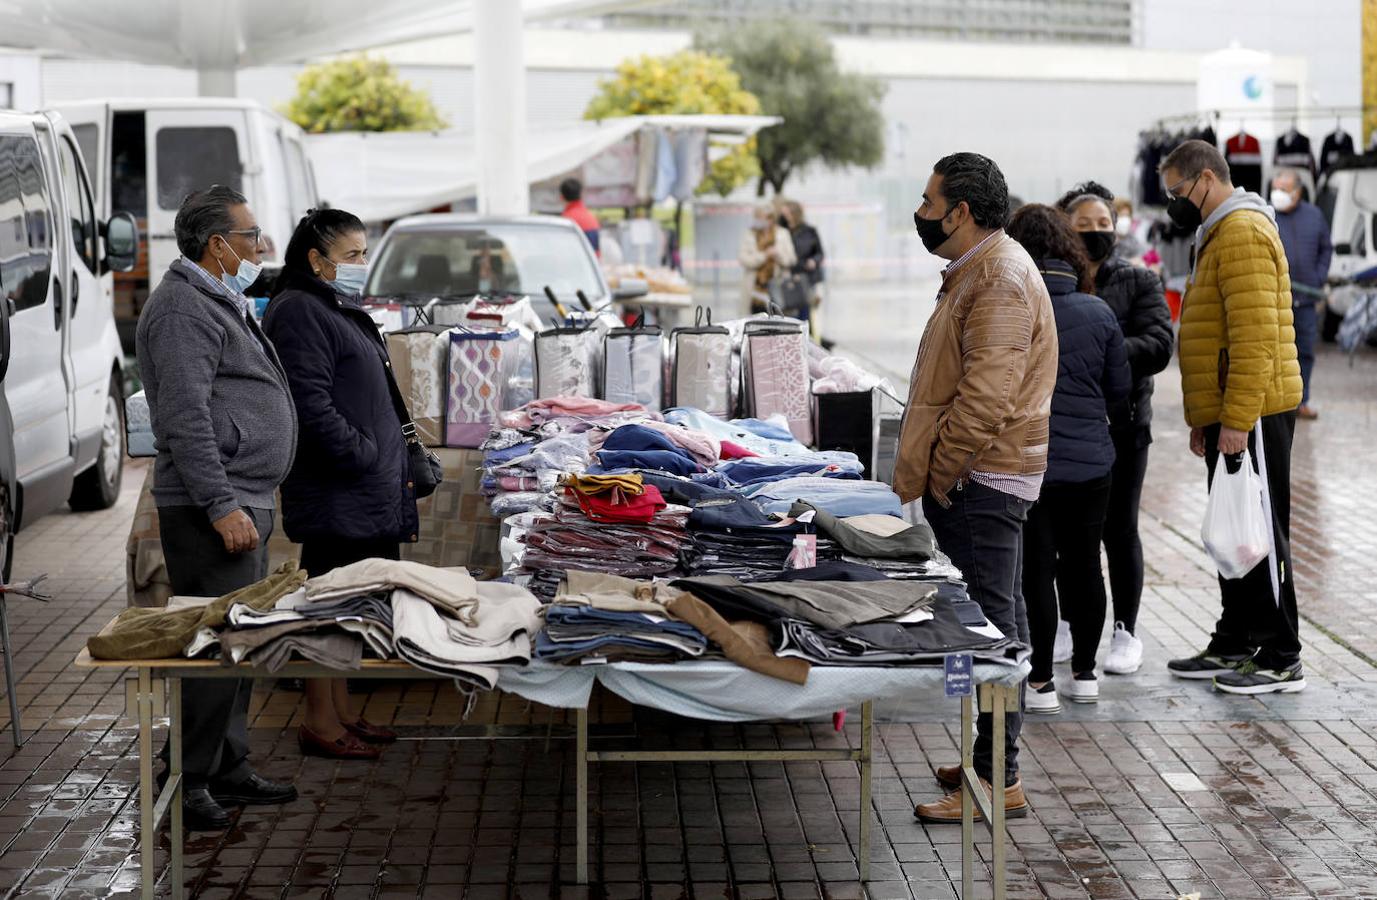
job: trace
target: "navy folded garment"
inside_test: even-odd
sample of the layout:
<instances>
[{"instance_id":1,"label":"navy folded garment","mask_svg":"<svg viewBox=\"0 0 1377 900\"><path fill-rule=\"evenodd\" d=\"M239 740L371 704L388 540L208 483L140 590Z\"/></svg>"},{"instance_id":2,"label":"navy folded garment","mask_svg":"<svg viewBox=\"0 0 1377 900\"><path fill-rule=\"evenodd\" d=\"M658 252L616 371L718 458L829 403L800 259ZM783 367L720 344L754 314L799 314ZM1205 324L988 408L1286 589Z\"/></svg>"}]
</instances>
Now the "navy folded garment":
<instances>
[{"instance_id":1,"label":"navy folded garment","mask_svg":"<svg viewBox=\"0 0 1377 900\"><path fill-rule=\"evenodd\" d=\"M647 451L660 450L682 453L687 456L692 456L661 432L641 425L629 424L618 427L609 433L603 443L602 449L615 450Z\"/></svg>"},{"instance_id":2,"label":"navy folded garment","mask_svg":"<svg viewBox=\"0 0 1377 900\"><path fill-rule=\"evenodd\" d=\"M667 502L691 507L706 499L736 498L742 496L736 492L707 483L698 479L704 477L689 478L672 475L663 472L642 470L638 472L642 477L644 483L656 485Z\"/></svg>"},{"instance_id":3,"label":"navy folded garment","mask_svg":"<svg viewBox=\"0 0 1377 900\"><path fill-rule=\"evenodd\" d=\"M837 560L825 560L812 567L785 570L767 579L758 579L764 581L828 581L851 582L884 581L888 578L881 572L869 566Z\"/></svg>"},{"instance_id":4,"label":"navy folded garment","mask_svg":"<svg viewBox=\"0 0 1377 900\"><path fill-rule=\"evenodd\" d=\"M778 525L778 520L770 518L754 501L741 495L722 492L726 495L701 499L693 507L689 517L690 530L711 531L747 527L766 527Z\"/></svg>"},{"instance_id":5,"label":"navy folded garment","mask_svg":"<svg viewBox=\"0 0 1377 900\"><path fill-rule=\"evenodd\" d=\"M593 468L588 469L591 474L601 474L609 470L618 468L649 469L665 471L675 474L688 475L705 471L702 467L685 452L679 451L653 450L641 451L604 449L596 453L599 464L596 473Z\"/></svg>"}]
</instances>

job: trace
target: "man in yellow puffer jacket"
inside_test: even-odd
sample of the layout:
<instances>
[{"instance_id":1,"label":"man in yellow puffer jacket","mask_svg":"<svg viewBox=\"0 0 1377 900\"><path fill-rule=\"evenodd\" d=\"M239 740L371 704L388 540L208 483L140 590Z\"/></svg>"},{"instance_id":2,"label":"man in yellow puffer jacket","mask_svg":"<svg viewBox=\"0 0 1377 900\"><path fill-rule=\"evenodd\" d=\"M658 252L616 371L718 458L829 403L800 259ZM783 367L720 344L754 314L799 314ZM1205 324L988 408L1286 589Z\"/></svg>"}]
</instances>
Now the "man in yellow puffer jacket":
<instances>
[{"instance_id":1,"label":"man in yellow puffer jacket","mask_svg":"<svg viewBox=\"0 0 1377 900\"><path fill-rule=\"evenodd\" d=\"M1302 385L1294 332L1288 264L1271 208L1260 196L1232 186L1227 161L1212 144L1188 140L1166 157L1160 170L1169 195L1168 214L1180 227L1196 229L1194 266L1182 305L1179 352L1186 418L1191 428L1191 450L1206 459L1210 482L1221 453L1234 471L1245 450L1252 451L1260 430L1273 519L1278 592L1274 593L1272 573L1266 560L1241 579L1220 579L1223 610L1208 647L1196 656L1169 661L1168 669L1179 678L1212 679L1217 690L1245 694L1300 691L1305 685L1300 659L1296 601L1289 550L1290 455Z\"/></svg>"}]
</instances>

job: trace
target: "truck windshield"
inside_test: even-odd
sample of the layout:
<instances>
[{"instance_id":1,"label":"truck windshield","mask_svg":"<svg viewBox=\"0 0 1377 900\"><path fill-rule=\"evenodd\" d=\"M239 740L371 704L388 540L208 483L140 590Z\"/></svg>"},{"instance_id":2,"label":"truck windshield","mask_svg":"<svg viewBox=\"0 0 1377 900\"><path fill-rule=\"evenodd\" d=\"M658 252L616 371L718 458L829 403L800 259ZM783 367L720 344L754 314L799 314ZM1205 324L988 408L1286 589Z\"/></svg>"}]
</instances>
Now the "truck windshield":
<instances>
[{"instance_id":1,"label":"truck windshield","mask_svg":"<svg viewBox=\"0 0 1377 900\"><path fill-rule=\"evenodd\" d=\"M595 304L605 299L596 263L583 237L571 229L535 224L476 223L396 232L389 236L375 264L365 293L372 297L452 297L497 291L540 296L547 284L562 301L574 302L579 289Z\"/></svg>"}]
</instances>

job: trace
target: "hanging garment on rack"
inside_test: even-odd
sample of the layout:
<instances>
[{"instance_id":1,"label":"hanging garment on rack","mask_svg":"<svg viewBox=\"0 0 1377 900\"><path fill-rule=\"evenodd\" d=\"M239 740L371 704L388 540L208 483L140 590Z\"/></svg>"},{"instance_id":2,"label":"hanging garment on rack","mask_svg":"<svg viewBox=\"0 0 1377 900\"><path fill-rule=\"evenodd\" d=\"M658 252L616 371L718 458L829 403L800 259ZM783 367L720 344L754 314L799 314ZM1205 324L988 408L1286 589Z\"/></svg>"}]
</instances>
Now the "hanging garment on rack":
<instances>
[{"instance_id":1,"label":"hanging garment on rack","mask_svg":"<svg viewBox=\"0 0 1377 900\"><path fill-rule=\"evenodd\" d=\"M1144 132L1140 134L1137 154L1134 165L1136 194L1135 201L1139 206L1165 206L1166 202L1158 171L1158 166L1163 156L1162 141L1159 134L1152 132Z\"/></svg>"},{"instance_id":2,"label":"hanging garment on rack","mask_svg":"<svg viewBox=\"0 0 1377 900\"><path fill-rule=\"evenodd\" d=\"M1218 138L1215 130L1211 125L1206 125L1197 131L1195 137L1215 147L1218 147Z\"/></svg>"},{"instance_id":3,"label":"hanging garment on rack","mask_svg":"<svg viewBox=\"0 0 1377 900\"><path fill-rule=\"evenodd\" d=\"M1334 167L1340 159L1356 154L1353 138L1339 126L1323 140L1319 161L1320 174L1322 175Z\"/></svg>"},{"instance_id":4,"label":"hanging garment on rack","mask_svg":"<svg viewBox=\"0 0 1377 900\"><path fill-rule=\"evenodd\" d=\"M1229 166L1233 184L1258 194L1263 194L1263 181L1262 174L1263 160L1260 143L1256 137L1241 131L1226 142L1224 155Z\"/></svg>"},{"instance_id":5,"label":"hanging garment on rack","mask_svg":"<svg viewBox=\"0 0 1377 900\"><path fill-rule=\"evenodd\" d=\"M1275 166L1295 168L1310 173L1313 180L1316 169L1316 164L1312 151L1310 138L1293 127L1276 140L1273 162Z\"/></svg>"}]
</instances>

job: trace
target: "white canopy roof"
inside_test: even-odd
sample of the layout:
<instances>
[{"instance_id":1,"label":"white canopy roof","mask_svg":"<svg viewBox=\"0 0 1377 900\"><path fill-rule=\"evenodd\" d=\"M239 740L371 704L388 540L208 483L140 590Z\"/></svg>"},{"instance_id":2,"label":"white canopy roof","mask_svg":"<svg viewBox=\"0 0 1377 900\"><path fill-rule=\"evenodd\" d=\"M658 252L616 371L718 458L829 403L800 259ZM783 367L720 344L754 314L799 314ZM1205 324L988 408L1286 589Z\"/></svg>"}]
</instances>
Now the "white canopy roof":
<instances>
[{"instance_id":1,"label":"white canopy roof","mask_svg":"<svg viewBox=\"0 0 1377 900\"><path fill-rule=\"evenodd\" d=\"M452 132L348 133L308 135L307 144L321 197L333 206L351 211L366 221L384 221L472 198L478 193L474 135ZM539 130L528 139L527 178L533 185L574 171L588 161L644 127L701 128L724 139L745 137L782 120L777 117L722 115L659 115L615 118Z\"/></svg>"},{"instance_id":2,"label":"white canopy roof","mask_svg":"<svg viewBox=\"0 0 1377 900\"><path fill-rule=\"evenodd\" d=\"M0 0L0 42L4 45L207 70L221 70L310 59L320 56L469 31L473 29L473 7L476 2L505 2L509 0L215 0L209 4L190 0ZM592 16L648 4L651 0L521 0L527 22L560 17Z\"/></svg>"}]
</instances>

